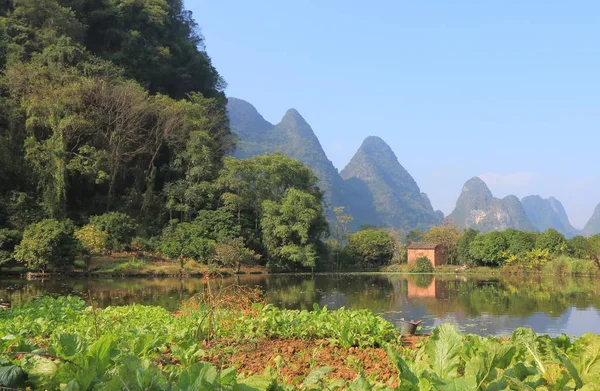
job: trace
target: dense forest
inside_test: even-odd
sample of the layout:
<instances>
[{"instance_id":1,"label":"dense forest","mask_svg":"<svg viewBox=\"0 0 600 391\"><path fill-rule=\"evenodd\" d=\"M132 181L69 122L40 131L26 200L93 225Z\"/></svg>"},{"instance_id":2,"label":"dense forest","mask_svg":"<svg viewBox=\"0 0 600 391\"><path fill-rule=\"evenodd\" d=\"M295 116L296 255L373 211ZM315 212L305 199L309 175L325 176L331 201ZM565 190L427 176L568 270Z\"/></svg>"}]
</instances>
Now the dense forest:
<instances>
[{"instance_id":1,"label":"dense forest","mask_svg":"<svg viewBox=\"0 0 600 391\"><path fill-rule=\"evenodd\" d=\"M0 184L0 264L17 261L37 270L71 265L78 256L135 247L150 248L174 259L227 262L260 259L274 268L315 267L322 237L329 231L323 216L322 194L311 171L296 161L276 153L242 161L228 157L235 147L235 138L229 129L223 80L204 49L202 36L190 12L185 10L181 0L124 1L42 0L13 0L0 4Z\"/></svg>"}]
</instances>

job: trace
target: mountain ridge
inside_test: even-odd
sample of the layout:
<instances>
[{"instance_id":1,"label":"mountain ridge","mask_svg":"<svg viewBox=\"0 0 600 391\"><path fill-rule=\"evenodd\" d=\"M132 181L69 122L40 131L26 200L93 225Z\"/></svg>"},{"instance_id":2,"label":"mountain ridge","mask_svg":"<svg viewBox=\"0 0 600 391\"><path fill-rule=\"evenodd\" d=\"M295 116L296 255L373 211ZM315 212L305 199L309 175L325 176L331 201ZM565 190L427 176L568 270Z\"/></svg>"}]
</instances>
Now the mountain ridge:
<instances>
[{"instance_id":1,"label":"mountain ridge","mask_svg":"<svg viewBox=\"0 0 600 391\"><path fill-rule=\"evenodd\" d=\"M447 217L461 228L473 228L482 232L487 232L512 228L524 231L535 231L535 228L529 219L520 201L516 196L512 195L507 196L501 199L494 197L486 183L480 177L473 177L464 184L454 210Z\"/></svg>"}]
</instances>

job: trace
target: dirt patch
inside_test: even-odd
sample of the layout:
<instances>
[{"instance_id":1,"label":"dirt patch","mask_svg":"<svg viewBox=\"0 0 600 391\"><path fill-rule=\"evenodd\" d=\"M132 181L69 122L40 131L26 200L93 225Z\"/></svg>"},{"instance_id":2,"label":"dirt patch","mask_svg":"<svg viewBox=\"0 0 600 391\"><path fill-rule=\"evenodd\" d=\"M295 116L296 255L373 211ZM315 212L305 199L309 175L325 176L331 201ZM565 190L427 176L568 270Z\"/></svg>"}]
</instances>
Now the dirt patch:
<instances>
[{"instance_id":1,"label":"dirt patch","mask_svg":"<svg viewBox=\"0 0 600 391\"><path fill-rule=\"evenodd\" d=\"M204 345L208 356L203 358L221 368L235 367L239 373L248 376L263 373L267 367L278 368L283 381L294 384L300 383L312 370L326 366L334 368L327 378L335 379L354 380L358 375L362 371L367 378L393 386L397 386L397 371L382 348L363 348L351 347L347 349L332 344L326 340L271 339L253 342L217 341L209 342ZM412 349L418 349L426 336L403 336L402 341L402 347L398 346L404 354L410 354Z\"/></svg>"}]
</instances>

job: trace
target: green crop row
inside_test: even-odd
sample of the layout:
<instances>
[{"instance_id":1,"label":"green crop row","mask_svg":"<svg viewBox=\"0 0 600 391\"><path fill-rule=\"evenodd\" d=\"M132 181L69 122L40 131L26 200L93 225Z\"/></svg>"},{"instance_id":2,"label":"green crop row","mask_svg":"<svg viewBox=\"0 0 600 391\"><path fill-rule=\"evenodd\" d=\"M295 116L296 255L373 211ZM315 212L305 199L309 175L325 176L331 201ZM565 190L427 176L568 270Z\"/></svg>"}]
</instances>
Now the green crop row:
<instances>
[{"instance_id":1,"label":"green crop row","mask_svg":"<svg viewBox=\"0 0 600 391\"><path fill-rule=\"evenodd\" d=\"M517 329L510 338L481 337L460 334L454 326L447 324L439 326L421 347L409 355L399 347L399 334L390 323L368 311L340 310L332 311L316 306L313 311L293 311L258 305L246 310L219 309L203 306L174 315L162 308L134 305L101 309L87 306L81 299L70 297L47 298L0 313L0 388L15 389L79 390L277 390L351 389L356 390L381 389L414 390L600 390L600 335L587 334L575 340L565 337L539 336L529 329ZM397 368L398 378L388 384L373 384L364 373L351 383L330 378L331 368L324 366L316 368L298 384L290 385L284 383L277 369L267 369L264 374L248 377L239 376L233 368L218 368L203 361L206 354L203 342L208 338L260 341L265 338L326 339L342 347L385 347L389 359Z\"/></svg>"}]
</instances>

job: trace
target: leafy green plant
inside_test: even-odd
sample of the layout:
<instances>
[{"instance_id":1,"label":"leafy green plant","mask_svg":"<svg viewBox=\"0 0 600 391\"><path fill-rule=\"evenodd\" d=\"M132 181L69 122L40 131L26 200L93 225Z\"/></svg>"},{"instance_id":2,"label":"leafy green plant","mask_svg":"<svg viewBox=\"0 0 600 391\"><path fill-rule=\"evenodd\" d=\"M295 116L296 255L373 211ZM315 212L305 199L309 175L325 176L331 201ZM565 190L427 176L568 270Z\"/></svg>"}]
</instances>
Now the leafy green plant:
<instances>
[{"instance_id":1,"label":"leafy green plant","mask_svg":"<svg viewBox=\"0 0 600 391\"><path fill-rule=\"evenodd\" d=\"M129 247L136 231L137 225L133 219L125 213L117 212L111 212L100 215L91 217L88 223L97 230L106 233L107 237L106 239L109 251L120 251Z\"/></svg>"},{"instance_id":2,"label":"leafy green plant","mask_svg":"<svg viewBox=\"0 0 600 391\"><path fill-rule=\"evenodd\" d=\"M109 251L109 236L107 232L101 231L97 229L92 225L87 225L74 232L75 237L80 241L85 249L91 254L97 255L98 254L103 254Z\"/></svg>"},{"instance_id":3,"label":"leafy green plant","mask_svg":"<svg viewBox=\"0 0 600 391\"><path fill-rule=\"evenodd\" d=\"M426 257L420 257L415 260L415 264L413 268L412 267L412 272L419 273L432 273L434 272L434 268L432 265L430 260Z\"/></svg>"},{"instance_id":4,"label":"leafy green plant","mask_svg":"<svg viewBox=\"0 0 600 391\"><path fill-rule=\"evenodd\" d=\"M67 220L60 221L51 219L46 219L38 223L30 225L23 234L23 239L19 245L15 247L14 257L17 261L22 263L32 270L40 270L45 271L50 266L58 268L71 268L76 257L82 253L82 248L80 243L74 236L75 228L71 221Z\"/></svg>"}]
</instances>

